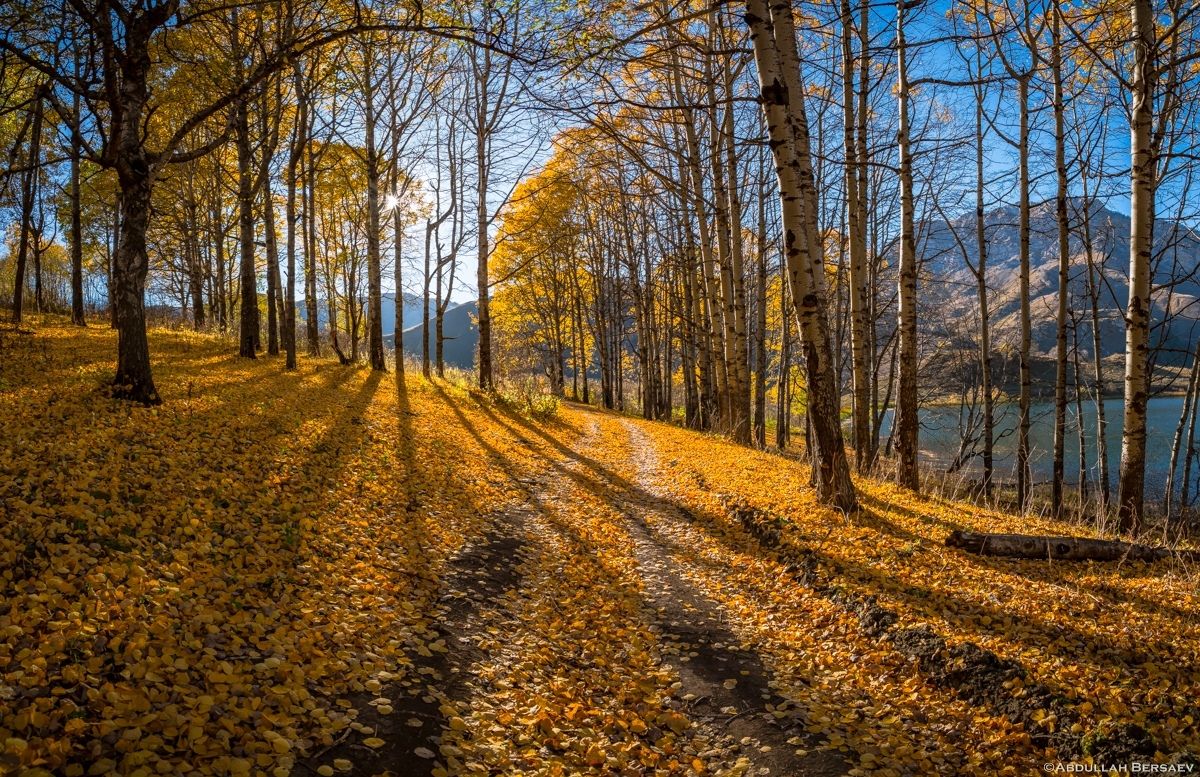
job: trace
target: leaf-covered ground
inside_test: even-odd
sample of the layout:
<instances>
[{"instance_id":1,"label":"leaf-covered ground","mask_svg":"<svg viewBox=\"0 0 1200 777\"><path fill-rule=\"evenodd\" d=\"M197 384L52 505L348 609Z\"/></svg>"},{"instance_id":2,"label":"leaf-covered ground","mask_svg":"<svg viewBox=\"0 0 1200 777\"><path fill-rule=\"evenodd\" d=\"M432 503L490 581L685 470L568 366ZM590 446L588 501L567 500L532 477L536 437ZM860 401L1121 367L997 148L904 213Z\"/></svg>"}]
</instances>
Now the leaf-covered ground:
<instances>
[{"instance_id":1,"label":"leaf-covered ground","mask_svg":"<svg viewBox=\"0 0 1200 777\"><path fill-rule=\"evenodd\" d=\"M1106 565L1005 561L968 556L940 544L951 529L1065 531L1064 527L900 492L885 483L863 482L865 510L847 519L815 504L805 463L674 428L564 404L553 419L536 421L462 387L308 360L289 375L278 359L240 360L214 338L164 331L151 333L162 408L136 408L104 398L115 335L100 327L81 332L46 321L31 334L3 332L0 349L0 773L51 774L481 775L804 774L1026 774L1053 760L1184 760L1200 751L1200 598L1192 571L1169 563Z\"/></svg>"}]
</instances>

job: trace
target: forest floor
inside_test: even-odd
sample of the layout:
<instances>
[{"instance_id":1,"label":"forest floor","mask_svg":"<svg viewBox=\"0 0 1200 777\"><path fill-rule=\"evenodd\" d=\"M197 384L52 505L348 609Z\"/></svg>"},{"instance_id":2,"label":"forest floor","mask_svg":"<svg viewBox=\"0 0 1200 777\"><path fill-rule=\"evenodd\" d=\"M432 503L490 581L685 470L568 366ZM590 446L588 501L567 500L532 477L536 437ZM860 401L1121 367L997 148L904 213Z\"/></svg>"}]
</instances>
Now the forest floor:
<instances>
[{"instance_id":1,"label":"forest floor","mask_svg":"<svg viewBox=\"0 0 1200 777\"><path fill-rule=\"evenodd\" d=\"M51 321L0 338L0 774L429 775L985 775L1038 773L1048 764L1194 763L1200 749L1200 573L1175 563L1072 564L980 558L943 547L950 530L1079 532L1073 527L905 493L883 482L860 481L863 510L847 517L816 504L804 463L688 431L569 404L541 420L466 387L307 359L287 374L280 358L238 359L223 340L187 333L154 330L151 342L162 406L146 410L105 398L116 338L107 328L71 329Z\"/></svg>"}]
</instances>

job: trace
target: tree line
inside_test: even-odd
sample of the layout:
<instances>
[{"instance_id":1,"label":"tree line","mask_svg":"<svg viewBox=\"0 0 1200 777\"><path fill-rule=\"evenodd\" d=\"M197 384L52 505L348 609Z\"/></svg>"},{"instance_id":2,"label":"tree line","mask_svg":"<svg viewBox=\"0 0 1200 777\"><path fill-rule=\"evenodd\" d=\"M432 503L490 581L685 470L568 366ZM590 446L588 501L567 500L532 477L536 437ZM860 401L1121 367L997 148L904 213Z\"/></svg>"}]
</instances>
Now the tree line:
<instances>
[{"instance_id":1,"label":"tree line","mask_svg":"<svg viewBox=\"0 0 1200 777\"><path fill-rule=\"evenodd\" d=\"M406 287L415 290L423 336L422 372L442 374L443 316L464 284L477 296L477 382L488 390L507 372L542 371L554 392L683 423L756 445L787 444L800 406L817 489L844 511L857 504L851 473L885 469L907 489L922 486L920 407L957 400L963 418L956 466L978 462L982 498L1008 491L994 465L1001 407L1015 393L1017 450L1012 500L1023 509L1032 503L1030 429L1042 372L1054 406L1052 506L1066 504L1069 415L1095 404L1098 474L1091 475L1080 443L1079 497L1134 531L1146 512L1146 406L1152 393L1183 389L1165 505L1168 514L1188 505L1200 363L1190 328L1196 267L1192 173L1196 149L1197 9L1179 0L1136 0L1128 11L1107 4L1001 0L804 3L752 0L739 4L594 2L567 6L520 0L425 4L104 0L94 5L45 0L0 11L0 205L12 218L0 271L15 325L28 307L65 309L83 325L88 301L101 301L119 336L113 395L149 405L160 401L150 369L146 303L178 309L191 325L236 335L239 355L280 354L292 370L300 349L386 370L383 295L395 292L394 348L400 349ZM1124 384L1120 471L1108 473L1103 399ZM1106 333L1117 327L1124 336L1119 377ZM997 244L1015 230L1015 248Z\"/></svg>"},{"instance_id":2,"label":"tree line","mask_svg":"<svg viewBox=\"0 0 1200 777\"><path fill-rule=\"evenodd\" d=\"M594 65L571 109L578 123L556 137L551 157L506 213L499 235L504 340L518 369L543 371L553 388L590 401L589 379L599 381L601 403L724 433L744 443L786 445L798 405L817 484L829 501L849 510L855 502L849 472L883 469L908 489L921 487L921 406L950 403L960 408L960 447L950 467L976 467L975 494L1028 509L1035 492L1030 435L1036 402L1043 396L1053 405L1049 506L1063 513L1073 473L1079 503L1125 530L1139 529L1148 499L1145 486L1147 402L1159 392L1184 392L1162 507L1172 516L1188 505L1195 464L1197 240L1192 158L1197 145L1195 9L1183 3L1136 3L1129 13L1101 4L983 2L870 4L846 1L835 5L772 3L682 9L663 3L640 8L635 24L650 31ZM1120 469L1109 473L1104 399L1120 389L1123 401ZM995 462L998 441L1011 432L1016 438L1015 482L1005 482ZM1067 473L1066 446L1078 434L1079 472ZM1010 400L1018 415L1012 431L1000 426ZM1097 429L1084 428L1084 403L1095 407ZM1087 463L1093 439L1098 451L1095 472Z\"/></svg>"}]
</instances>

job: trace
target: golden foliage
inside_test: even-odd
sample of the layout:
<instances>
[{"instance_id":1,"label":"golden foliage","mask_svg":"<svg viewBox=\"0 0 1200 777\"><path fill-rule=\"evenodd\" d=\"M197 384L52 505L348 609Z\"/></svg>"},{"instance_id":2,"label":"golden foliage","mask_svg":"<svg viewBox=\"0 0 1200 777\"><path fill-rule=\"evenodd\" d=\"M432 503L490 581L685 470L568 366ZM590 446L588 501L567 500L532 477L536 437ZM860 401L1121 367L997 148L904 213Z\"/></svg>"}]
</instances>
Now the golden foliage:
<instances>
[{"instance_id":1,"label":"golden foliage","mask_svg":"<svg viewBox=\"0 0 1200 777\"><path fill-rule=\"evenodd\" d=\"M1196 747L1200 600L1189 577L1162 564L1076 565L977 558L941 546L950 529L1062 532L1064 527L860 482L864 512L848 519L816 503L805 463L675 428L564 404L554 418L534 421L485 396L439 381L406 380L311 359L289 375L276 359L239 360L218 339L173 331L151 333L164 406L145 410L103 396L113 333L47 324L31 335L3 332L0 361L0 767L30 774L286 774L344 736L364 755L387 750L387 737L358 721L354 701L372 697L373 715L392 715L397 693L440 693L422 661L458 649L470 657L468 694L440 701L444 724L438 749L414 748L438 774L743 774L751 766L745 755L712 744L706 717L692 714L664 649L637 553L634 511L688 585L719 606L739 644L760 655L785 703L767 712L805 725L822 747L843 752L857 774L1024 774L1047 760L1021 725L932 686L888 642L866 636L852 613L802 580L778 553L760 548L725 512L731 497L778 518L784 545L838 571L838 589L875 597L908 627L926 624L953 644L969 641L1023 664L1033 682L1071 697L1083 733L1125 721L1140 724L1169 752ZM447 644L437 630L448 565L457 552L495 530L499 513L508 516L522 549L508 560L516 582L477 611L469 648ZM320 775L356 772L356 764L341 752L311 767ZM1054 714L1034 711L1032 724L1049 731ZM732 670L721 686L740 687Z\"/></svg>"},{"instance_id":2,"label":"golden foliage","mask_svg":"<svg viewBox=\"0 0 1200 777\"><path fill-rule=\"evenodd\" d=\"M49 768L67 774L139 773L251 773L267 766L289 768L297 750L327 744L354 720L338 699L378 685L381 674L402 678L410 664L404 645L419 644L428 627L434 570L475 530L482 514L515 499L516 492L501 471L459 471L445 451L483 461L485 441L504 442L481 418L477 438L464 432L446 399L427 384L413 384L402 398L392 377L311 360L289 375L278 360L239 361L220 340L159 330L150 335L165 406L145 411L101 396L116 335L105 329L73 330L48 325L32 336L4 333L0 354L0 512L0 765Z\"/></svg>"}]
</instances>

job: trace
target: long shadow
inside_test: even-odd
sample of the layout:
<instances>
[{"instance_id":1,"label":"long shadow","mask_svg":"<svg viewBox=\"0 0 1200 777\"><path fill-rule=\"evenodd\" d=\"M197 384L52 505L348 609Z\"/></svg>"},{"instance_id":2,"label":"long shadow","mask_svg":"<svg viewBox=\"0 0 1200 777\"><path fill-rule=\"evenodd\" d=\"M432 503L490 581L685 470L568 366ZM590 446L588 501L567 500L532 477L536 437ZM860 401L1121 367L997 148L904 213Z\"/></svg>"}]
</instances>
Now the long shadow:
<instances>
[{"instance_id":1,"label":"long shadow","mask_svg":"<svg viewBox=\"0 0 1200 777\"><path fill-rule=\"evenodd\" d=\"M547 455L531 440L517 431L490 412L484 412L500 427L508 429L511 439L519 443L544 463L548 470L575 480L586 489L599 494L600 482L583 476L556 459ZM576 552L584 557L597 557L597 548L593 542L582 536L543 504L540 494L522 479L514 480L534 504L541 508L545 518L558 528L565 539L573 545ZM450 408L465 431L483 448L494 465L511 474L516 469L504 454L493 445L487 442L454 401L436 382L433 388ZM609 581L620 579L617 573L601 568Z\"/></svg>"},{"instance_id":2,"label":"long shadow","mask_svg":"<svg viewBox=\"0 0 1200 777\"><path fill-rule=\"evenodd\" d=\"M242 519L261 524L276 524L281 532L296 531L292 552L286 557L278 557L278 564L254 574L246 574L249 556L262 560L254 541L239 543L236 547L217 550L227 569L225 579L238 580L241 586L258 586L261 599L244 598L239 604L243 611L274 610L280 605L276 598L280 585L291 580L296 569L310 560L314 551L309 538L291 524L292 519L281 514L256 515L251 504L229 502L226 509ZM337 483L348 457L359 447L358 440L347 439L346 431L353 428L352 419L359 418L372 401L381 379L379 373L371 373L354 395L346 400L323 434L314 439L307 458L282 477L278 487L281 493L303 494L311 490L317 492L313 498L324 496L319 489L310 489L313 482ZM247 447L230 470L236 472L270 471L276 468L265 463L273 459L252 447ZM311 505L301 505L300 509L319 521L338 507L318 502ZM353 374L352 370L338 370L326 386L337 389ZM192 488L197 494L212 493L215 499L222 500L219 489L197 485ZM324 596L320 590L310 590L306 593L319 601ZM224 526L231 529L236 525L236 517L224 521ZM305 395L300 394L292 399L302 407ZM286 412L265 417L266 425ZM309 599L302 596L296 608L301 609Z\"/></svg>"},{"instance_id":3,"label":"long shadow","mask_svg":"<svg viewBox=\"0 0 1200 777\"><path fill-rule=\"evenodd\" d=\"M519 414L500 408L505 418L501 418L485 399L475 398L479 410L500 426L509 430L515 440L521 441L535 453L554 465L555 460L547 456L534 446L514 425L541 438L564 457L583 465L594 472L599 478L593 478L572 471L560 465L556 468L585 484L589 484L591 490L599 494L607 491L610 487L605 482L639 498L662 501L659 497L645 490L638 484L630 481L604 465L572 448Z\"/></svg>"},{"instance_id":4,"label":"long shadow","mask_svg":"<svg viewBox=\"0 0 1200 777\"><path fill-rule=\"evenodd\" d=\"M1000 716L1021 722L1032 732L1038 727L1029 716L1037 706L1052 705L1063 712L1060 718L1075 717L1074 708L1081 701L1075 688L1067 688L1053 681L1032 681L1024 686L1031 701L1027 702L968 673L959 673L936 663L931 655L922 655L922 648L941 645L944 651L945 641L926 627L905 629L896 624L896 616L878 608L873 597L845 593L839 582L844 579L860 584L868 591L885 593L932 619L949 620L952 634L978 633L979 624L968 619L988 616L1003 630L996 635L1011 642L1017 621L1009 610L962 602L958 598L940 595L920 586L900 584L880 570L834 558L807 547L795 548L784 538L767 543L751 534L767 550L773 548L785 558L797 559L798 581L858 616L866 634L892 640L895 647L905 655L921 655L920 670L934 685L950 687L961 697ZM1111 666L1135 677L1139 673L1130 664L1148 665L1160 673L1165 660L1129 649L1122 652L1073 628L1041 618L1021 618L1021 642L1040 644L1049 639L1061 647L1064 635L1084 645L1082 657L1100 668ZM981 674L1011 672L1026 673L1017 661L1008 661L964 643L962 653L983 668ZM1063 731L1035 733L1034 741L1038 746L1079 748L1080 738ZM1173 710L1181 718L1195 709L1186 699L1178 699ZM1187 664L1174 674L1181 681L1186 681L1192 668ZM1154 647L1166 656L1166 647L1158 642ZM879 622L878 615L888 618ZM718 520L706 515L705 520Z\"/></svg>"},{"instance_id":5,"label":"long shadow","mask_svg":"<svg viewBox=\"0 0 1200 777\"><path fill-rule=\"evenodd\" d=\"M834 576L859 584L869 592L884 595L904 604L917 614L931 619L943 619L950 623L955 634L999 637L1012 642L1014 629L1020 633L1024 642L1063 652L1064 639L1077 647L1067 654L1089 662L1099 668L1108 667L1129 670L1131 662L1135 664L1151 663L1156 659L1146 652L1133 649L1122 652L1107 642L1103 636L1088 633L1070 624L1023 612L1019 620L1013 619L1011 610L969 601L899 578L885 570L835 557L807 544L796 546L785 538L785 552L797 553L810 562L822 565L833 572ZM1009 573L1015 571L994 563L989 566L999 571ZM991 629L981 628L984 620L997 625ZM1185 666L1177 674L1182 678L1189 667ZM898 529L896 535L904 538L908 533Z\"/></svg>"},{"instance_id":6,"label":"long shadow","mask_svg":"<svg viewBox=\"0 0 1200 777\"><path fill-rule=\"evenodd\" d=\"M712 725L738 743L750 736L759 746L748 753L755 767L770 769L771 774L842 774L849 766L846 757L820 747L824 738L807 733L806 722L795 715L779 719L764 720L768 708L784 710L786 699L772 688L772 675L758 652L737 647L739 640L724 621L720 606L683 579L680 569L669 553L661 554L649 549L679 547L649 525L636 505L625 505L624 513L633 521L636 552L646 583L644 599L656 612L655 623L664 642L664 659L679 675L682 694L696 697L688 705L689 714L708 719ZM798 733L814 749L799 757L788 740Z\"/></svg>"},{"instance_id":7,"label":"long shadow","mask_svg":"<svg viewBox=\"0 0 1200 777\"><path fill-rule=\"evenodd\" d=\"M515 526L499 519L480 542L471 544L447 564L442 573L443 582L437 602L438 613L423 643L444 643L444 649L420 650L423 645L409 645L416 679L391 684L380 691L390 710L381 712L374 693L358 693L348 699L359 713L355 721L371 730L383 743L379 748L369 748L348 739L313 754L296 765L314 774L321 765L343 758L354 763L347 775L374 775L385 771L405 777L429 777L443 762L440 752L442 737L451 725L446 705L470 699L470 668L487 654L473 644L480 633L479 621L511 592L520 586L521 576L517 565L526 544Z\"/></svg>"},{"instance_id":8,"label":"long shadow","mask_svg":"<svg viewBox=\"0 0 1200 777\"><path fill-rule=\"evenodd\" d=\"M768 670L756 652L735 647L739 641L722 620L718 605L685 582L670 558L650 549L663 544L630 499L630 491L612 487L614 479L631 488L635 486L593 460L561 445L532 424L511 425L484 407L484 413L515 440L543 460L554 474L570 480L581 490L619 511L621 519L633 522L630 537L642 576L641 609L661 639L662 660L674 669L681 682L679 694L691 699L687 704L688 715L705 720L732 744L751 738L762 748L746 750L756 767L769 767L772 774L842 775L847 765L844 757L828 750L813 751L802 758L788 742L790 736L799 732L811 745L819 744L794 717L780 724L763 720L768 705L782 709L783 698L772 689ZM591 577L600 587L628 585L629 567L608 569L600 562L599 544L583 535L551 506L543 506L542 514L563 540L571 544L570 556L592 567ZM529 431L550 443L565 456L557 458L548 455L521 431ZM592 477L578 470L579 458L588 459L608 477Z\"/></svg>"},{"instance_id":9,"label":"long shadow","mask_svg":"<svg viewBox=\"0 0 1200 777\"><path fill-rule=\"evenodd\" d=\"M987 634L1011 640L1010 628L999 625L1011 620L1010 614L1002 608L973 603L920 586L908 584L887 573L868 566L843 561L806 545L799 549L805 556L828 566L840 576L859 582L869 590L887 594L898 600L907 602L913 609L930 617L945 618L955 623L957 634ZM1093 635L1061 622L1027 614L1022 617L1020 628L1030 642L1040 644L1065 637L1082 647L1081 657L1100 667L1128 668L1128 662L1145 663L1154 659L1141 651L1132 650L1124 657L1118 657L1102 636ZM882 508L918 519L924 518L912 510L867 496L866 523L894 536L911 541L921 541L925 539L883 518L878 512ZM984 564L1001 572L1020 574L1019 570L1006 567L995 559ZM998 625L996 629L984 631L971 619L987 618ZM715 525L710 524L709 529L718 529L723 536L730 537L723 520L717 519ZM952 523L931 519L926 521L953 527ZM1046 575L1048 582L1069 582Z\"/></svg>"},{"instance_id":10,"label":"long shadow","mask_svg":"<svg viewBox=\"0 0 1200 777\"><path fill-rule=\"evenodd\" d=\"M285 420L290 417L289 407L277 402L280 385L273 381L240 382L245 387L236 397L198 409L193 406L217 390L207 384L191 401L177 400L153 412L170 415L170 422L148 432L135 425L127 429L121 424L102 424L72 428L69 433L49 429L44 433L90 452L86 461L101 466L100 457L119 451L131 451L115 463L116 491L106 490L104 495L125 504L152 504L160 488L187 494L193 509L211 500L210 523L223 528L235 525L240 518L261 523L274 517L255 511L249 515L238 510L249 506L244 501L234 505L234 496L210 477L213 471L226 471L245 478L247 472L270 471L263 461L273 459L276 452L251 433L261 428L274 429L276 436L283 436ZM273 374L274 379L285 381L295 406L306 407L308 396L338 387L351 373L341 371L320 387L302 386L296 377ZM165 505L161 509L142 512L158 516L160 523L154 527L167 545L182 546L189 541L179 530L178 520L184 514ZM135 416L148 411L98 396L82 400L87 409L96 414ZM120 553L127 542L104 521L89 527L109 553ZM160 455L168 474L153 480L140 474L145 468L143 446ZM38 413L45 419L69 420L52 409L58 404L53 394L45 399L46 411ZM46 488L41 496L49 504L67 501ZM237 414L221 413L234 400L239 405ZM104 466L113 467L112 459L104 459ZM239 492L245 497L256 492ZM362 397L360 406L370 400Z\"/></svg>"},{"instance_id":11,"label":"long shadow","mask_svg":"<svg viewBox=\"0 0 1200 777\"><path fill-rule=\"evenodd\" d=\"M694 512L684 505L651 493L592 458L572 449L524 417L501 408L504 419L484 400L476 398L479 409L501 427L507 427L515 440L522 441L536 454L543 456L552 468L573 479L586 489L598 495L605 495L612 486L636 499L655 504L661 509L681 511L694 516ZM838 560L825 554L806 549L807 553L817 556L819 560L872 590L889 593L898 599L907 601L914 609L932 616L943 617L949 612L963 633L979 633L977 620L986 617L999 625L1010 619L1003 609L970 603L926 589L899 585L894 578L867 567ZM1063 624L1032 616L1025 616L1031 628L1023 630L1036 642L1041 642L1049 634L1068 637L1085 648L1082 656L1099 666L1128 668L1127 659L1114 656L1112 649L1095 636ZM564 456L590 469L598 477L591 477L566 467L541 453L527 441L522 431L538 436ZM875 515L874 520L891 527L896 536L920 538ZM724 525L721 535L731 539L727 522L721 520L716 526ZM993 631L994 636L1011 637L1004 631ZM745 548L735 548L722 541L729 549L745 552ZM889 505L898 511L906 509Z\"/></svg>"},{"instance_id":12,"label":"long shadow","mask_svg":"<svg viewBox=\"0 0 1200 777\"><path fill-rule=\"evenodd\" d=\"M886 501L860 491L859 497L860 512L856 519L864 524L909 541L919 541L925 538L899 526L888 518L893 515L898 515L912 519L930 526L937 526L950 532L967 528L966 526L923 514L909 508Z\"/></svg>"},{"instance_id":13,"label":"long shadow","mask_svg":"<svg viewBox=\"0 0 1200 777\"><path fill-rule=\"evenodd\" d=\"M405 498L404 515L395 517L408 521L416 521L423 526L425 518L420 509L421 505L414 483L417 468L416 459L416 432L412 420L416 414L412 409L409 397L409 388L404 370L396 369L395 374L397 405L396 421L398 437L399 454L398 459L403 470L402 479L402 488ZM411 559L417 562L422 549L419 545L409 550ZM424 534L423 529L413 534L418 541Z\"/></svg>"},{"instance_id":14,"label":"long shadow","mask_svg":"<svg viewBox=\"0 0 1200 777\"><path fill-rule=\"evenodd\" d=\"M865 565L840 560L835 562L839 575L861 584L872 592L878 592L906 605L910 610L925 618L946 620L955 634L989 634L1007 641L1038 645L1062 655L1085 661L1100 669L1105 667L1124 670L1136 675L1136 665L1158 664L1163 659L1154 657L1155 652L1165 652L1166 645L1160 641L1139 643L1136 648L1132 641L1124 648L1111 644L1105 636L1088 633L1062 620L1053 620L1025 612L1017 620L1010 609L965 600L938 592L928 587L899 581L885 572ZM1169 671L1182 679L1195 668L1190 665L1172 665L1169 670L1159 665L1158 671ZM979 628L981 620L998 624L997 628L986 631ZM823 563L831 561L826 557Z\"/></svg>"},{"instance_id":15,"label":"long shadow","mask_svg":"<svg viewBox=\"0 0 1200 777\"><path fill-rule=\"evenodd\" d=\"M770 673L757 652L735 648L738 641L720 617L718 605L681 580L677 568L672 574L657 576L656 583L665 590L645 592L644 597L658 614L654 621L666 641L667 652L689 651L691 661L668 660L680 675L685 690L702 688L706 695L694 701L692 712L720 723L736 741L749 736L769 747L752 755L752 761L777 773L841 773L847 764L844 756L822 749L798 757L787 743L790 734L803 730L803 722L791 720L789 730L760 719L768 704L777 707L784 700L771 689ZM522 417L504 413L522 429L540 437L568 459L595 472L593 477L546 456L530 445L555 470L576 482L581 488L615 506L635 524L635 530L660 547L675 547L645 522L638 507L672 512L691 522L691 513L683 505L653 493L595 460L569 447ZM514 439L526 440L523 434L481 402L482 412L511 433ZM810 745L819 745L822 739L805 736ZM651 560L643 557L638 564L646 568ZM722 711L731 707L738 711L732 716ZM730 679L737 681L730 688L725 683Z\"/></svg>"},{"instance_id":16,"label":"long shadow","mask_svg":"<svg viewBox=\"0 0 1200 777\"><path fill-rule=\"evenodd\" d=\"M1187 609L1180 607L1165 599L1152 600L1135 591L1127 590L1109 590L1106 584L1086 585L1079 584L1084 593L1094 593L1107 598L1110 602L1131 604L1137 609L1148 614L1155 614L1165 611L1180 619L1193 625L1200 624L1200 612L1197 608ZM999 566L999 561L988 561ZM1026 574L1024 570L1020 570L1020 574Z\"/></svg>"},{"instance_id":17,"label":"long shadow","mask_svg":"<svg viewBox=\"0 0 1200 777\"><path fill-rule=\"evenodd\" d=\"M998 624L1011 622L1011 613L1003 608L968 601L941 593L920 585L908 583L870 566L838 561L839 573L861 582L871 590L885 592L928 617L943 617L953 622L958 633L985 633L1011 640L1011 628L1018 628L1029 642L1062 645L1062 637L1080 648L1072 653L1100 667L1129 668L1129 663L1142 664L1154 661L1153 656L1140 649L1117 650L1103 635L1091 634L1061 620L1053 620L1026 613L1018 623L983 632L973 620L988 619ZM1030 578L1057 585L1074 586L1079 585L1064 575L1061 567L1047 569L1021 562L1014 563L986 557L971 558L971 563L1004 574ZM895 536L917 541L924 539L877 516L872 506L872 522ZM1139 606L1149 613L1171 611L1178 616L1194 621L1195 615L1165 603L1161 606L1143 600ZM1109 601L1115 603L1130 601L1133 597L1109 595ZM892 512L905 512L914 517L919 516L905 508L888 505ZM1151 651L1165 649L1161 642L1151 646Z\"/></svg>"},{"instance_id":18,"label":"long shadow","mask_svg":"<svg viewBox=\"0 0 1200 777\"><path fill-rule=\"evenodd\" d=\"M620 489L636 498L649 501L667 509L680 509L695 519L698 515L685 506L649 493L636 484L630 482L590 457L576 451L520 416L502 411L509 421L502 420L486 403L480 402L480 409L496 423L509 429L515 439L527 441L526 432L538 436L566 458L572 459L595 473L596 478L568 469L562 472L590 490L603 495L610 486ZM956 613L954 617L965 633L972 633L979 626L968 619L986 616L1002 624L1009 614L1000 609L969 604L927 590L897 589L895 581L874 570L847 564L824 554L816 554L818 558L840 574L867 586L868 590L891 591L900 599L906 599L919 611L926 610L941 617L948 611ZM1076 633L1068 635L1092 649L1084 648L1094 661L1127 669L1127 657L1108 659L1102 646L1096 645L1096 637L1068 629ZM729 522L704 517L705 528L716 538L740 539L742 547L729 546L739 552L745 552L745 541L754 539L743 532L730 533ZM891 525L892 533L913 538L913 534ZM1044 629L1061 625L1042 622L1034 625ZM882 524L891 524L877 514L872 518ZM1050 688L1051 692L1067 697L1069 693ZM807 554L812 555L811 549L805 549ZM1029 636L1037 635L1035 629ZM760 550L769 550L765 545ZM936 601L937 607L929 602Z\"/></svg>"},{"instance_id":19,"label":"long shadow","mask_svg":"<svg viewBox=\"0 0 1200 777\"><path fill-rule=\"evenodd\" d=\"M357 722L369 728L384 744L372 749L347 739L311 754L297 765L314 775L319 767L341 757L352 762L351 777L387 772L406 777L428 777L444 762L439 750L444 734L451 727L446 704L469 700L471 667L487 654L474 645L480 631L479 621L498 608L508 593L520 587L521 577L518 565L526 544L519 525L508 513L494 514L486 533L450 559L438 572L439 581L432 592L434 613L424 635L405 646L412 664L408 679L382 687L379 693L356 693L348 699L358 713ZM399 459L402 467L403 513L393 518L423 524L425 517L414 482L417 463L413 413L408 395L409 385L403 373L396 374ZM431 384L500 471L508 471L505 457L475 430L437 384ZM414 565L427 560L419 542L424 530L419 526L411 535L417 544L407 550ZM428 650L427 644L441 642L445 649ZM382 713L376 696L388 699Z\"/></svg>"},{"instance_id":20,"label":"long shadow","mask_svg":"<svg viewBox=\"0 0 1200 777\"><path fill-rule=\"evenodd\" d=\"M298 376L281 375L264 362L264 380L239 380L239 393L198 409L179 399L155 411L130 408L107 399L85 400L84 407L99 415L117 416L117 421L71 428L69 434L54 427L74 417L46 412L42 433L96 452L120 451L113 473L115 487L104 491L103 498L137 509L144 517L138 536L126 536L105 521L79 522L73 532L92 532L99 564L127 558L147 566L152 576L178 552L190 558L184 575L210 577L227 587L241 625L226 624L214 631L201 621L181 619L177 635L182 642L196 641L211 660L228 662L234 673L254 677L250 667L265 655L253 626L255 612L286 621L290 609L298 620L306 602L322 595L297 578L297 568L308 559L304 536L285 537L296 515L322 510L322 489L292 491L290 484L306 485L319 475L321 481L336 482L355 444L341 438L372 401L379 378L371 377L336 410L329 411L317 398L340 399L340 387L355 371L342 369L326 373L314 384L305 385ZM331 426L306 450L283 458L294 423L330 416ZM41 577L54 567L60 548L50 541L30 546L21 570L25 579ZM130 667L124 654L98 649L97 675L118 683ZM197 546L183 531L188 516L203 516L220 541ZM170 416L151 427L126 424L120 417L152 412ZM102 751L70 752L69 759L85 767L104 757L121 755ZM205 687L207 666L197 663L179 681ZM79 705L83 721L95 724L104 714L81 695ZM290 512L265 495L273 491L299 498L300 505ZM283 552L262 553L259 543L274 535L277 526ZM159 500L160 489L184 497L182 505ZM159 538L153 546L134 544L143 531ZM77 688L64 685L43 690L75 697ZM226 472L238 487L226 489L216 472ZM206 384L200 390L205 394L220 392L223 387ZM179 586L173 583L151 596L168 595ZM236 401L238 413L223 412ZM43 498L60 499L44 489ZM31 639L42 638L31 629Z\"/></svg>"},{"instance_id":21,"label":"long shadow","mask_svg":"<svg viewBox=\"0 0 1200 777\"><path fill-rule=\"evenodd\" d=\"M895 593L899 599L907 599L914 608L936 617L946 617L947 611L954 614L949 620L957 624L961 633L970 633L979 627L969 619L987 617L999 625L1010 619L1008 613L1001 609L978 605L916 587L897 588L895 581L881 572L858 565L852 564L806 549L806 555L835 570L835 574L864 584L868 589ZM1026 636L1039 643L1049 634L1068 637L1084 646L1084 656L1100 667L1107 666L1129 670L1131 660L1141 663L1152 663L1155 659L1147 654L1128 651L1123 655L1117 654L1095 636L1040 618L1033 618L1032 628L1026 629ZM696 516L693 512L673 501L647 493L586 456L578 454L571 457L592 468L602 477L642 498L646 498L668 509L682 509L686 515ZM1072 691L1044 682L1043 689L1053 696L1069 699L1074 695ZM514 422L539 434L561 450L556 441L519 418ZM727 531L720 531L713 539L721 535L730 536ZM1176 674L1183 679L1187 667ZM996 634L1004 638L1012 638L1009 633ZM768 548L755 541L764 551ZM744 534L742 539L755 539Z\"/></svg>"}]
</instances>

